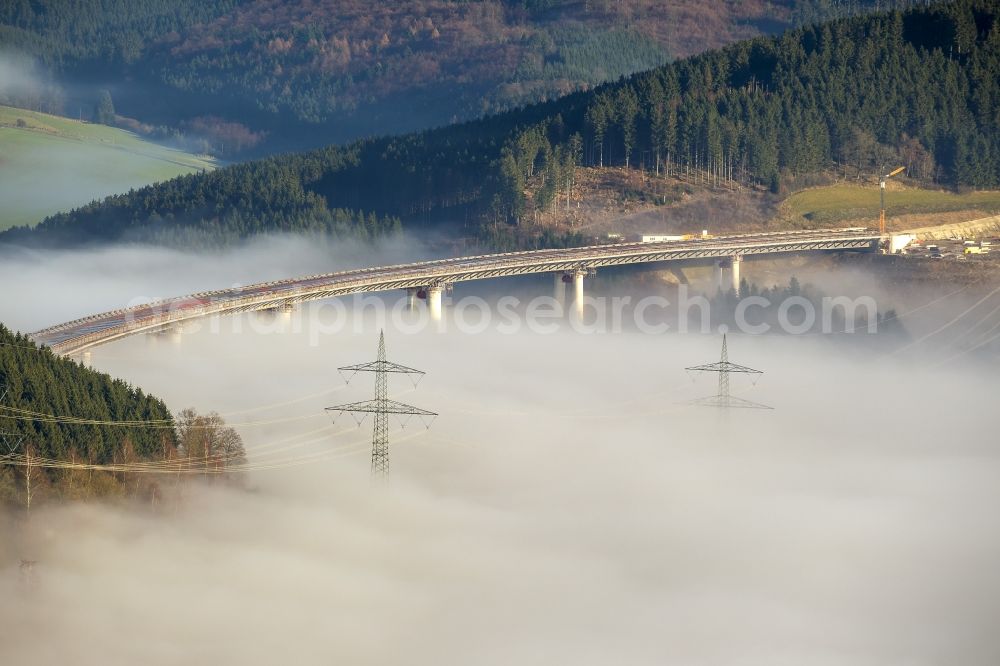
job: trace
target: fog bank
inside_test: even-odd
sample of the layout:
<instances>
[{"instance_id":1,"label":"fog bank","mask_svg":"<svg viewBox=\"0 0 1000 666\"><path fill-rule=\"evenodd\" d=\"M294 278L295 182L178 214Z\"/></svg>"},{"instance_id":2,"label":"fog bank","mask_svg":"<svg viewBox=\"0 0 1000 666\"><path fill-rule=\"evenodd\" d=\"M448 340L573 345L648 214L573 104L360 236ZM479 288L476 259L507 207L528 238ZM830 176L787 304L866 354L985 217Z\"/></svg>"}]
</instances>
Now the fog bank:
<instances>
[{"instance_id":1,"label":"fog bank","mask_svg":"<svg viewBox=\"0 0 1000 666\"><path fill-rule=\"evenodd\" d=\"M0 322L14 329L29 332L76 318L164 298L273 280L430 258L437 255L417 238L405 234L377 245L354 241L340 241L321 236L276 235L259 237L225 250L186 251L146 245L117 245L87 250L49 250L39 251L0 246L0 283L24 287L0 290Z\"/></svg>"},{"instance_id":2,"label":"fog bank","mask_svg":"<svg viewBox=\"0 0 1000 666\"><path fill-rule=\"evenodd\" d=\"M730 360L766 371L756 385L734 374L733 394L776 409L720 411L688 404L717 391L716 375L685 373L684 367L719 360L719 335L576 334L405 332L385 323L389 359L429 372L417 388L394 377L390 397L441 413L429 431L415 422L392 429L390 486L369 483L370 420L357 429L349 419L332 424L323 407L371 398L373 377L360 375L346 385L335 368L374 359L379 323L369 318L325 336L277 324L271 334L253 333L246 314L243 328L128 338L93 350L93 364L164 398L172 409L217 410L244 435L251 466L246 491L199 484L185 491L183 501L157 507L69 506L34 509L29 530L4 525L0 565L0 619L9 636L0 643L0 660L18 664L356 664L835 664L878 665L995 664L1000 657L994 619L1000 611L1000 533L991 514L1000 500L1000 460L990 419L996 377L989 368L923 363L863 349L849 336L729 336ZM23 288L4 291L2 311L27 324L116 306L123 294L173 295L227 284L416 258L412 243L368 253L362 246L306 247L296 241L276 241L221 255L183 255L151 250L55 255L59 261L1 275ZM38 560L34 585L19 583L19 558ZM61 290L53 276L87 277ZM51 313L23 294L37 287ZM529 293L539 285L527 283L507 290Z\"/></svg>"}]
</instances>

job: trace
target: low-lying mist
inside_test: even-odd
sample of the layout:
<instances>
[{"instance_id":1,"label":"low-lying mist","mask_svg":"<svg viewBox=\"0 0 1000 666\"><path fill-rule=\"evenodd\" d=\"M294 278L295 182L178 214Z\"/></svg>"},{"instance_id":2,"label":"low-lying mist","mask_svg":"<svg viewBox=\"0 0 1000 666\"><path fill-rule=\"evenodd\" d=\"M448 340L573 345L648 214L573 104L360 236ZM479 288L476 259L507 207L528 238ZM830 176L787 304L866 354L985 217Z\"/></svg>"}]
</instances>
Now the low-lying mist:
<instances>
[{"instance_id":1,"label":"low-lying mist","mask_svg":"<svg viewBox=\"0 0 1000 666\"><path fill-rule=\"evenodd\" d=\"M412 236L402 235L376 245L355 241L342 241L323 236L308 237L275 235L259 237L225 250L185 251L147 245L117 245L85 250L54 250L42 251L0 246L0 284L23 286L0 291L0 321L14 329L28 332L80 317L158 299L279 279L378 265L415 261L435 256L426 244Z\"/></svg>"},{"instance_id":2,"label":"low-lying mist","mask_svg":"<svg viewBox=\"0 0 1000 666\"><path fill-rule=\"evenodd\" d=\"M0 51L0 104L6 104L21 100L22 97L40 97L44 88L50 84L33 59L23 54L5 49Z\"/></svg>"},{"instance_id":3,"label":"low-lying mist","mask_svg":"<svg viewBox=\"0 0 1000 666\"><path fill-rule=\"evenodd\" d=\"M335 663L380 664L994 664L1000 657L994 619L1000 611L1000 534L991 513L1000 500L1000 463L991 415L995 377L972 365L932 366L860 350L851 336L729 336L730 360L766 371L756 384L734 373L732 394L776 409L721 411L687 404L717 391L717 376L683 368L719 360L718 335L530 333L406 332L368 318L326 336L279 323L268 336L250 331L254 314L244 316L243 333L210 331L131 337L93 350L92 364L164 398L172 409L217 410L244 435L251 467L244 490L199 482L160 508L83 505L34 508L28 528L5 527L0 587L1 657L11 664ZM218 286L413 258L423 252L407 244L370 255L357 246L345 254L281 241L221 255L184 255L148 250L40 256L37 272L4 271L3 315L32 328L120 304L134 295L169 296ZM441 414L428 431L416 420L392 429L391 480L387 486L369 483L370 419L359 428L346 416L332 423L323 407L372 398L372 377L359 374L346 386L336 367L374 359L379 325L385 325L388 359L429 372L417 387L394 377L389 396ZM15 558L38 560L32 585L20 584ZM52 313L18 292L35 288ZM79 282L62 294L60 279L76 274Z\"/></svg>"},{"instance_id":4,"label":"low-lying mist","mask_svg":"<svg viewBox=\"0 0 1000 666\"><path fill-rule=\"evenodd\" d=\"M0 244L0 284L12 286L0 291L0 322L25 333L81 317L159 299L286 278L481 252L475 247L458 248L438 235L402 234L375 244L322 236L274 235L257 237L223 250L186 251L142 244L125 244L73 250L35 250ZM914 288L861 268L814 255L773 259L749 259L743 262L742 276L759 287L788 284L791 276L831 297L872 297L883 314L893 309L910 333L919 336L973 307L972 311L947 332L962 336L965 326L991 324L988 315L995 301L977 304L990 287L941 283L931 288ZM586 294L611 298L622 295L666 295L676 302L669 280L628 269L600 269L596 279L587 278ZM514 295L524 301L539 295L552 296L551 277L544 275L457 284L454 297L480 296L493 303L501 295ZM717 290L710 267L686 266L691 294L713 295ZM383 295L389 303L402 297L402 292ZM930 342L949 342L947 336Z\"/></svg>"}]
</instances>

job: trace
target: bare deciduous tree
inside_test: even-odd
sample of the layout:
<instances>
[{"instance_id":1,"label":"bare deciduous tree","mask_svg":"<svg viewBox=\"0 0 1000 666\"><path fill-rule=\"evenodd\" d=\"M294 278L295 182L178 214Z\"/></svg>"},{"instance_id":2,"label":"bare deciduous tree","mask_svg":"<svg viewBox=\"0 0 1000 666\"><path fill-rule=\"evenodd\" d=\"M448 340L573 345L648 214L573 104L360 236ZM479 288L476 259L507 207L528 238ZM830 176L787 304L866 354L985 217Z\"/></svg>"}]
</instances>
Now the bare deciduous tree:
<instances>
[{"instance_id":1,"label":"bare deciduous tree","mask_svg":"<svg viewBox=\"0 0 1000 666\"><path fill-rule=\"evenodd\" d=\"M201 468L206 474L222 472L230 468L242 466L246 461L245 449L241 437L233 428L226 426L224 419L215 412L200 416L192 407L181 411L176 420L181 454L193 468Z\"/></svg>"}]
</instances>

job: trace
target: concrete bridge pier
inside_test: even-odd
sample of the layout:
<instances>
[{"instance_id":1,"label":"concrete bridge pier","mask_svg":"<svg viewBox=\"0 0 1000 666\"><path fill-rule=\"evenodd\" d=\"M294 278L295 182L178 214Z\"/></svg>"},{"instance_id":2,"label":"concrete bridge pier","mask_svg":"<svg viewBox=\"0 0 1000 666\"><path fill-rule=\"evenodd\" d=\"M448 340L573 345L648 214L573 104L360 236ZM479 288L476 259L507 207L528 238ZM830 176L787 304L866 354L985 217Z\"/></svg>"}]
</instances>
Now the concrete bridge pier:
<instances>
[{"instance_id":1,"label":"concrete bridge pier","mask_svg":"<svg viewBox=\"0 0 1000 666\"><path fill-rule=\"evenodd\" d=\"M595 246L478 256L363 269L349 274L337 273L285 281L276 293L268 283L199 293L175 302L179 310L164 313L144 305L64 323L31 334L32 340L49 346L55 354L65 355L127 335L152 330L173 322L248 312L257 308L273 307L289 300L301 302L329 298L331 294L346 295L399 289L401 285L439 285L431 290L429 307L440 317L444 292L450 284L473 280L553 273L560 269L573 280L578 309L583 307L583 276L600 267L677 262L697 262L697 274L707 280L711 263L738 255L759 256L809 252L854 251L873 251L880 237L867 230L846 229L842 230L802 230L717 238L712 240L671 241ZM739 289L741 256L729 262L732 287ZM421 288L416 296L426 298L425 290ZM160 336L149 335L151 343ZM132 323L124 326L123 318Z\"/></svg>"},{"instance_id":2,"label":"concrete bridge pier","mask_svg":"<svg viewBox=\"0 0 1000 666\"><path fill-rule=\"evenodd\" d=\"M741 255L733 255L730 260L731 268L732 289L736 292L738 297L740 294L740 287L741 277L740 270L742 259Z\"/></svg>"},{"instance_id":3,"label":"concrete bridge pier","mask_svg":"<svg viewBox=\"0 0 1000 666\"><path fill-rule=\"evenodd\" d=\"M723 291L725 259L713 262L713 271L711 281L711 287L710 292L714 289L715 293Z\"/></svg>"},{"instance_id":4,"label":"concrete bridge pier","mask_svg":"<svg viewBox=\"0 0 1000 666\"><path fill-rule=\"evenodd\" d=\"M437 284L427 287L426 292L429 311L431 320L435 322L440 322L442 315L442 296L444 289L444 285Z\"/></svg>"},{"instance_id":5,"label":"concrete bridge pier","mask_svg":"<svg viewBox=\"0 0 1000 666\"><path fill-rule=\"evenodd\" d=\"M558 272L553 274L554 278L553 291L553 296L555 300L562 309L565 306L566 294L567 274L563 272Z\"/></svg>"},{"instance_id":6,"label":"concrete bridge pier","mask_svg":"<svg viewBox=\"0 0 1000 666\"><path fill-rule=\"evenodd\" d=\"M412 311L416 309L416 305L417 295L418 290L415 288L406 288L406 308L408 311Z\"/></svg>"},{"instance_id":7,"label":"concrete bridge pier","mask_svg":"<svg viewBox=\"0 0 1000 666\"><path fill-rule=\"evenodd\" d=\"M154 341L161 340L166 340L178 345L181 341L183 329L181 322L172 324L167 324L147 332L147 338Z\"/></svg>"},{"instance_id":8,"label":"concrete bridge pier","mask_svg":"<svg viewBox=\"0 0 1000 666\"><path fill-rule=\"evenodd\" d=\"M587 270L582 268L574 271L572 275L573 279L574 293L574 311L577 317L582 317L584 308L584 278L587 274Z\"/></svg>"}]
</instances>

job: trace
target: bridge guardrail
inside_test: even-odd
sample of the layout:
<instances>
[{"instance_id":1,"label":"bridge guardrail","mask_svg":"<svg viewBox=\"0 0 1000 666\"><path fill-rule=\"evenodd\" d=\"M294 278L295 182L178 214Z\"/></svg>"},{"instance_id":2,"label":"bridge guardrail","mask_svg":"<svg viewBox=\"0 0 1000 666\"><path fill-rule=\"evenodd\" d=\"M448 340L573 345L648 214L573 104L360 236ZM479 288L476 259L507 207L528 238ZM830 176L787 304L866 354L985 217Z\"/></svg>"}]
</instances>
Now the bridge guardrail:
<instances>
[{"instance_id":1,"label":"bridge guardrail","mask_svg":"<svg viewBox=\"0 0 1000 666\"><path fill-rule=\"evenodd\" d=\"M134 333L190 319L262 308L289 301L299 302L353 293L422 286L434 281L453 282L523 274L685 259L835 249L860 249L878 242L879 236L859 227L836 230L801 230L682 241L669 241L654 243L624 243L554 250L538 250L433 260L392 266L356 269L249 285L245 287L201 292L187 296L165 299L132 308L122 308L63 323L34 333L31 337L49 346L58 353L68 353ZM59 334L106 319L110 320L147 311L151 313L102 329L51 341ZM170 309L192 299L216 299L207 304ZM262 293L245 294L248 290Z\"/></svg>"}]
</instances>

